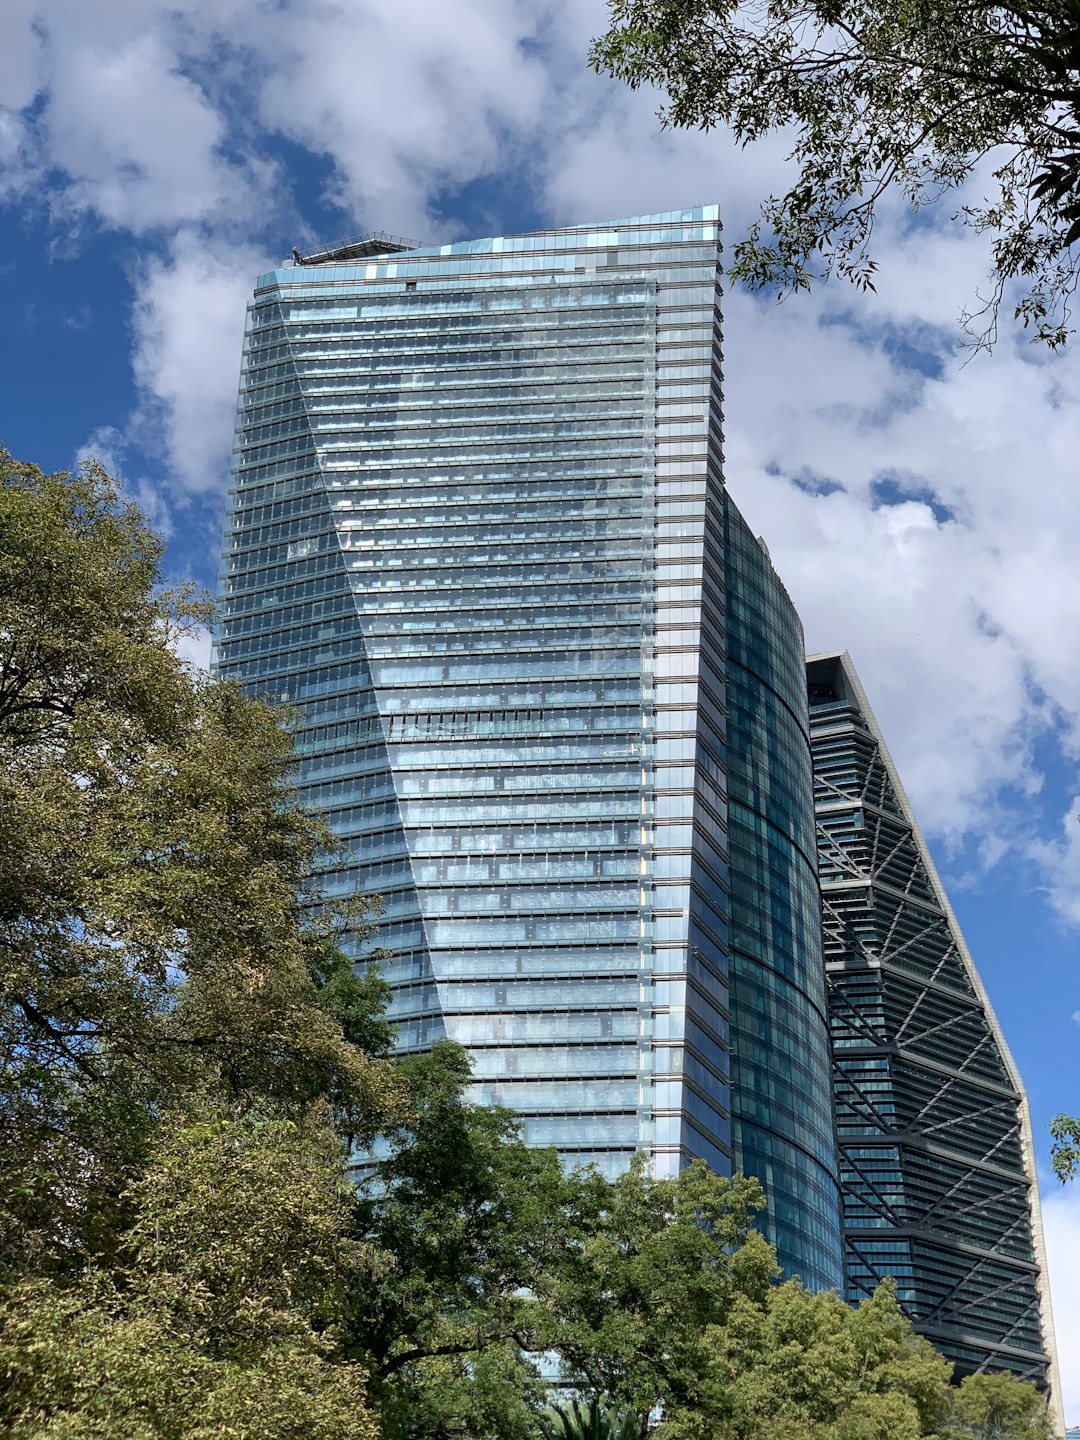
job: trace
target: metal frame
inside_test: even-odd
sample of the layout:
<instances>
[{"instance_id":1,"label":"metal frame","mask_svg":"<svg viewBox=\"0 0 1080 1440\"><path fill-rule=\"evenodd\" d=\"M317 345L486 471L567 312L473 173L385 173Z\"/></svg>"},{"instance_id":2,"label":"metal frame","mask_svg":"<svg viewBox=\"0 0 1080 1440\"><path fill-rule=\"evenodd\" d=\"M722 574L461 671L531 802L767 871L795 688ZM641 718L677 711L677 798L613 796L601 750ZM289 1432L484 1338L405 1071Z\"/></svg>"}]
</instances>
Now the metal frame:
<instances>
[{"instance_id":1,"label":"metal frame","mask_svg":"<svg viewBox=\"0 0 1080 1440\"><path fill-rule=\"evenodd\" d=\"M955 1362L958 1374L1005 1369L1047 1389L1060 1433L1064 1429L1030 1121L1022 1083L849 655L841 652L808 659L825 957L832 1031L834 1096L844 1207L849 1299L860 1299L888 1274L895 1275L900 1301L918 1330Z\"/></svg>"},{"instance_id":2,"label":"metal frame","mask_svg":"<svg viewBox=\"0 0 1080 1440\"><path fill-rule=\"evenodd\" d=\"M417 242L382 231L377 231L337 242L322 250L305 254L295 247L291 253L293 263L299 266L314 266L339 263L414 250L420 247Z\"/></svg>"}]
</instances>

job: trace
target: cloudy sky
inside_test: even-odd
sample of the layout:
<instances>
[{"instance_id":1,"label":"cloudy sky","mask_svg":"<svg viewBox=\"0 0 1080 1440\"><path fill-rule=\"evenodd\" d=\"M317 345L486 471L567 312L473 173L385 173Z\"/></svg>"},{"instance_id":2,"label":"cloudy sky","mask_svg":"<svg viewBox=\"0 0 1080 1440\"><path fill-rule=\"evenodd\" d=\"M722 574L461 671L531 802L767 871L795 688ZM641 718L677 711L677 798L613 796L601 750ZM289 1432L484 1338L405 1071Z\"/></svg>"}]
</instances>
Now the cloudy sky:
<instances>
[{"instance_id":1,"label":"cloudy sky","mask_svg":"<svg viewBox=\"0 0 1080 1440\"><path fill-rule=\"evenodd\" d=\"M15 454L55 469L93 452L118 471L170 538L173 571L213 583L245 301L254 276L299 246L375 228L433 241L620 217L718 200L732 239L750 222L758 199L784 182L781 142L738 152L723 135L663 134L655 121L658 96L630 94L587 70L587 40L604 27L604 0L177 0L5 0L0 66L0 203L5 208L0 272L7 331L1 436ZM986 281L984 243L950 224L956 198L918 218L890 212L879 228L879 293L862 298L838 283L784 305L734 292L726 300L728 482L769 549L805 619L809 647L851 650L925 826L1030 1092L1042 1163L1050 1115L1080 1105L1080 693L1080 347L1053 358L1008 332L990 358L964 352L957 317ZM1080 1187L1065 1193L1048 1177L1043 1189L1070 1419L1080 1422Z\"/></svg>"}]
</instances>

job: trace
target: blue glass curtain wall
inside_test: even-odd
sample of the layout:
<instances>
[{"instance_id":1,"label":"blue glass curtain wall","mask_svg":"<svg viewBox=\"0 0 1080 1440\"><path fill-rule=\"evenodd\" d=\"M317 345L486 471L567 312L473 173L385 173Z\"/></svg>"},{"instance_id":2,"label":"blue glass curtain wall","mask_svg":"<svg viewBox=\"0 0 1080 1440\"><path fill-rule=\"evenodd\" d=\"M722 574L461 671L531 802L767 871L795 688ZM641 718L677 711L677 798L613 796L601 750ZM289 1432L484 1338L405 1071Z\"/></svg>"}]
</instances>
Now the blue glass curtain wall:
<instances>
[{"instance_id":1,"label":"blue glass curtain wall","mask_svg":"<svg viewBox=\"0 0 1080 1440\"><path fill-rule=\"evenodd\" d=\"M814 812L802 625L767 555L728 496L726 507L728 763L731 900L732 1104L735 1166L761 1179L770 1203L762 1225L784 1269L814 1288L843 1288L842 1240L829 1069L830 1060L814 829Z\"/></svg>"}]
</instances>

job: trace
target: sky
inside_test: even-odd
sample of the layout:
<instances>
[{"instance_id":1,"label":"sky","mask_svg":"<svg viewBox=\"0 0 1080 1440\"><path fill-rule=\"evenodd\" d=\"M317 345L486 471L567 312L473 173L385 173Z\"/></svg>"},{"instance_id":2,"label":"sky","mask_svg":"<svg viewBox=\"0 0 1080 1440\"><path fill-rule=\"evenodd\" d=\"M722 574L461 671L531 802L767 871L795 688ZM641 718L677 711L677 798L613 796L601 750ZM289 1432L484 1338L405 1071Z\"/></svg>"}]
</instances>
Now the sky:
<instances>
[{"instance_id":1,"label":"sky","mask_svg":"<svg viewBox=\"0 0 1080 1440\"><path fill-rule=\"evenodd\" d=\"M719 202L731 244L787 174L782 136L740 151L725 133L665 133L655 118L661 99L594 76L585 61L590 38L606 27L603 0L85 0L5 0L0 67L0 289L6 322L0 438L15 455L55 470L89 454L104 460L169 538L169 575L214 585L245 306L254 278L290 252L376 229L433 243ZM990 180L979 172L967 189L915 217L894 205L877 225L878 293L862 295L838 280L783 303L731 289L725 300L726 475L734 497L767 546L803 617L810 650L850 650L922 823L1030 1094L1040 1168L1068 1420L1080 1424L1080 1184L1064 1191L1048 1172L1048 1123L1057 1110L1080 1112L1080 528L1080 341L1052 356L1006 326L991 356L965 349L958 316L987 285L987 241L951 221L965 198L983 198Z\"/></svg>"}]
</instances>

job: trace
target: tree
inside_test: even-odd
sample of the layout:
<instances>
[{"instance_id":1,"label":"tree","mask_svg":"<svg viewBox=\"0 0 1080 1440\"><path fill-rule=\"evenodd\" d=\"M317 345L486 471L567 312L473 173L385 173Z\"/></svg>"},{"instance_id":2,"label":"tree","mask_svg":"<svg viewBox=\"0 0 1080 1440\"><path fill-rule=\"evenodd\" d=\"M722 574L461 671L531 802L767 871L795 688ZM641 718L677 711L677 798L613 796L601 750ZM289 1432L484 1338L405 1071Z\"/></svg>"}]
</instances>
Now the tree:
<instances>
[{"instance_id":1,"label":"tree","mask_svg":"<svg viewBox=\"0 0 1080 1440\"><path fill-rule=\"evenodd\" d=\"M950 1384L952 1366L915 1332L899 1307L893 1282L883 1281L873 1296L853 1309L832 1292L812 1294L794 1280L769 1288L763 1297L738 1296L725 1323L705 1333L708 1376L694 1405L671 1407L658 1433L658 1440L880 1440L1048 1440L1052 1433L1046 1402L1033 1387L1004 1374L967 1377L957 1389Z\"/></svg>"},{"instance_id":2,"label":"tree","mask_svg":"<svg viewBox=\"0 0 1080 1440\"><path fill-rule=\"evenodd\" d=\"M1052 1149L1051 1156L1052 1167L1055 1174L1062 1183L1066 1183L1074 1178L1080 1166L1080 1118L1059 1114L1054 1119L1051 1124Z\"/></svg>"},{"instance_id":3,"label":"tree","mask_svg":"<svg viewBox=\"0 0 1080 1440\"><path fill-rule=\"evenodd\" d=\"M372 1275L358 1275L348 1297L344 1350L368 1369L386 1436L447 1435L494 1436L507 1440L532 1433L534 1418L547 1401L534 1352L539 1303L549 1268L564 1246L569 1202L580 1182L564 1174L553 1152L530 1150L521 1141L517 1120L505 1109L469 1104L465 1095L471 1064L461 1047L444 1041L429 1055L400 1061L408 1087L407 1119L384 1139L389 1153L357 1181L354 1233L378 1257Z\"/></svg>"},{"instance_id":4,"label":"tree","mask_svg":"<svg viewBox=\"0 0 1080 1440\"><path fill-rule=\"evenodd\" d=\"M202 602L158 588L162 544L97 465L52 477L0 453L0 1208L0 1429L28 1437L312 1437L374 1439L364 1369L341 1356L336 1337L340 1303L366 1252L351 1235L343 1134L365 1139L402 1121L407 1087L391 1061L378 979L355 977L304 908L326 832L297 809L290 786L291 747L278 715L229 686L192 674L173 653L177 632L206 616Z\"/></svg>"},{"instance_id":5,"label":"tree","mask_svg":"<svg viewBox=\"0 0 1080 1440\"><path fill-rule=\"evenodd\" d=\"M870 1299L854 1310L832 1292L812 1294L794 1280L769 1290L761 1301L740 1296L726 1325L709 1333L710 1377L706 1407L691 1413L681 1411L672 1417L672 1439L699 1433L703 1415L726 1415L725 1433L733 1440L763 1440L772 1435L812 1436L819 1440L912 1440L936 1433L949 1408L950 1364L914 1333L898 1307L893 1284L886 1280Z\"/></svg>"},{"instance_id":6,"label":"tree","mask_svg":"<svg viewBox=\"0 0 1080 1440\"><path fill-rule=\"evenodd\" d=\"M129 1191L131 1223L119 1257L64 1284L44 1278L24 1278L7 1287L0 1303L0 1430L17 1440L214 1440L226 1435L251 1440L376 1440L378 1429L367 1403L366 1375L361 1366L343 1361L334 1342L345 1277L368 1262L350 1236L343 1148L325 1109L287 1120L258 1105L226 1117L213 1108L171 1121L156 1135L149 1165Z\"/></svg>"},{"instance_id":7,"label":"tree","mask_svg":"<svg viewBox=\"0 0 1080 1440\"><path fill-rule=\"evenodd\" d=\"M296 808L289 785L290 746L279 716L227 685L193 676L172 651L176 633L206 615L202 603L158 588L162 544L98 466L51 477L2 453L0 460L0 1149L0 1254L17 1267L75 1269L114 1247L123 1230L128 1182L142 1170L159 1116L197 1092L230 1102L249 1095L301 1106L324 1095L355 1134L371 1133L394 1119L402 1090L389 1062L347 1042L338 1013L342 984L326 971L325 941L305 923L303 899L325 832ZM354 1008L377 995L352 994Z\"/></svg>"},{"instance_id":8,"label":"tree","mask_svg":"<svg viewBox=\"0 0 1080 1440\"><path fill-rule=\"evenodd\" d=\"M1045 1402L1031 1385L1019 1384L1005 1374L977 1374L964 1378L952 1399L952 1434L959 1440L1053 1440L1054 1432Z\"/></svg>"},{"instance_id":9,"label":"tree","mask_svg":"<svg viewBox=\"0 0 1080 1440\"><path fill-rule=\"evenodd\" d=\"M547 1434L552 1366L580 1400L584 1412L617 1424L618 1435L644 1435L661 1407L693 1402L706 1372L705 1327L722 1323L739 1295L764 1296L775 1273L775 1257L751 1222L762 1195L755 1181L721 1179L698 1163L676 1179L657 1180L643 1156L613 1182L592 1169L564 1172L553 1152L525 1148L515 1118L504 1110L467 1103L469 1063L460 1047L443 1044L429 1056L402 1062L410 1083L409 1119L391 1138L390 1153L358 1185L354 1234L375 1256L369 1273L358 1274L346 1305L343 1351L371 1373L371 1392L387 1436L473 1437L477 1440L523 1440Z\"/></svg>"},{"instance_id":10,"label":"tree","mask_svg":"<svg viewBox=\"0 0 1080 1440\"><path fill-rule=\"evenodd\" d=\"M742 146L778 129L793 134L794 181L786 193L763 203L763 220L735 245L731 275L754 288L806 289L816 274L837 272L864 288L873 288L872 232L877 208L888 191L899 191L915 211L943 198L975 174L995 193L958 211L957 218L992 237L992 294L966 322L981 321L980 344L993 343L1000 303L1016 282L1024 288L1015 302L1015 317L1052 348L1064 344L1070 332L1070 303L1078 278L1076 245L1080 231L1080 0L865 0L609 0L612 26L591 48L593 67L637 87L653 84L667 92L663 123L679 127L729 126Z\"/></svg>"},{"instance_id":11,"label":"tree","mask_svg":"<svg viewBox=\"0 0 1080 1440\"><path fill-rule=\"evenodd\" d=\"M555 1267L541 1300L552 1317L550 1328L537 1331L562 1363L561 1377L588 1399L605 1400L616 1410L635 1417L642 1437L660 1412L694 1411L702 1405L711 1374L708 1334L725 1323L740 1297L762 1304L777 1273L775 1255L751 1223L763 1200L758 1182L741 1177L723 1179L697 1161L675 1179L656 1179L645 1156L638 1155L626 1173L610 1183L595 1173L584 1175L563 1258Z\"/></svg>"},{"instance_id":12,"label":"tree","mask_svg":"<svg viewBox=\"0 0 1080 1440\"><path fill-rule=\"evenodd\" d=\"M540 1421L543 1440L637 1440L640 1431L636 1419L594 1399L587 1407L577 1399L566 1405L553 1405Z\"/></svg>"}]
</instances>

